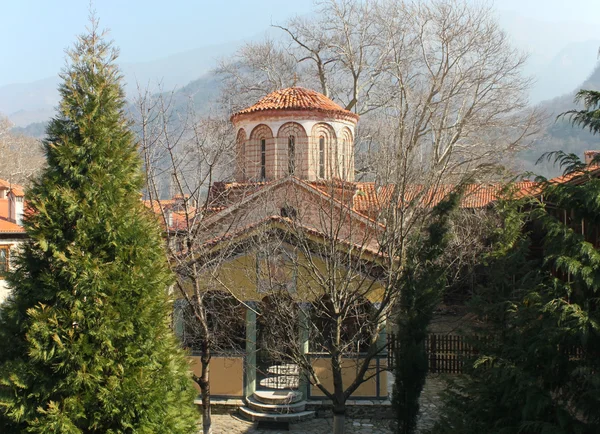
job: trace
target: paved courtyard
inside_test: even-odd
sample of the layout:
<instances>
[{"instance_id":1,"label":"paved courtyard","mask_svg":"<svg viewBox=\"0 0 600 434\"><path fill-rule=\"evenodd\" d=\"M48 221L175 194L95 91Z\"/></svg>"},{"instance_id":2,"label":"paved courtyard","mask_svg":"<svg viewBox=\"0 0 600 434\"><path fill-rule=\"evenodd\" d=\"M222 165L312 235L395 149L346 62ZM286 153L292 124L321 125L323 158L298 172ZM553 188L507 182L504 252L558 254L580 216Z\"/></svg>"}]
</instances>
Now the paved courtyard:
<instances>
[{"instance_id":1,"label":"paved courtyard","mask_svg":"<svg viewBox=\"0 0 600 434\"><path fill-rule=\"evenodd\" d=\"M273 434L290 432L312 434L330 434L333 432L332 427L332 419L328 418L317 418L307 421L295 423L290 423L290 431L280 431L273 429L257 429L255 423L244 420L235 415L213 415L213 434L243 434L247 433L258 434ZM351 434L387 434L393 431L389 428L390 420L349 419L346 419L346 433Z\"/></svg>"}]
</instances>

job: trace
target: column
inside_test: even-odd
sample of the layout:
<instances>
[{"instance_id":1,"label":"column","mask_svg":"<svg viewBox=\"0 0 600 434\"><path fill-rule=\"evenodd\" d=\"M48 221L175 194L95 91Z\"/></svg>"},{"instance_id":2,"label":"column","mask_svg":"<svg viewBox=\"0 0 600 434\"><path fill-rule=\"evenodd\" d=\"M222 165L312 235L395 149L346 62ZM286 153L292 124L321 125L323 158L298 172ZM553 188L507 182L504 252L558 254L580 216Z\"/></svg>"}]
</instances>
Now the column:
<instances>
[{"instance_id":1,"label":"column","mask_svg":"<svg viewBox=\"0 0 600 434\"><path fill-rule=\"evenodd\" d=\"M172 325L174 333L178 339L180 344L183 342L184 332L184 321L183 312L187 302L185 299L178 299L173 302L173 321Z\"/></svg>"},{"instance_id":2,"label":"column","mask_svg":"<svg viewBox=\"0 0 600 434\"><path fill-rule=\"evenodd\" d=\"M250 397L256 390L256 352L257 348L256 341L257 332L256 319L256 302L251 301L246 303L248 306L246 312L246 350L244 372L245 370L244 383L244 397Z\"/></svg>"},{"instance_id":3,"label":"column","mask_svg":"<svg viewBox=\"0 0 600 434\"><path fill-rule=\"evenodd\" d=\"M388 344L388 329L389 323L386 317L382 316L380 319L379 324L380 329L377 340L377 344L378 348L384 348L379 354L379 367L383 364L387 364L389 360L387 344ZM382 398L388 398L390 394L390 384L389 377L392 373L387 369L378 373L377 394ZM383 387L383 382L387 387L387 396L381 396ZM379 309L381 305L378 301L377 303L373 303L375 309Z\"/></svg>"},{"instance_id":4,"label":"column","mask_svg":"<svg viewBox=\"0 0 600 434\"><path fill-rule=\"evenodd\" d=\"M306 355L309 353L309 342L310 320L310 312L311 304L307 302L302 302L298 304L299 312L299 327L298 331L299 341L299 349L301 354ZM303 370L300 370L299 375L299 386L298 390L303 394L303 399L308 399L309 390L310 384L307 373Z\"/></svg>"}]
</instances>

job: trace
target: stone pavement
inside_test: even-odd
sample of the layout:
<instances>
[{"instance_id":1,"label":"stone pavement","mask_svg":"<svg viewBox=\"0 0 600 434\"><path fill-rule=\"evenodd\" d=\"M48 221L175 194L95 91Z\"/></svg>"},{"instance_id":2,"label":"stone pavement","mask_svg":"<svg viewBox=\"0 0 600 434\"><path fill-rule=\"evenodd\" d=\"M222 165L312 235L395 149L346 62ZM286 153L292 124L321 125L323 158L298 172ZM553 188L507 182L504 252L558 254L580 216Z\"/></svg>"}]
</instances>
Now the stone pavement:
<instances>
[{"instance_id":1,"label":"stone pavement","mask_svg":"<svg viewBox=\"0 0 600 434\"><path fill-rule=\"evenodd\" d=\"M332 418L317 418L303 422L291 423L289 431L281 431L269 429L261 430L256 429L256 423L250 422L240 418L236 415L213 415L213 434L283 434L289 432L312 434L332 434ZM346 419L346 434L387 434L392 432L389 426L391 421L387 420L351 419Z\"/></svg>"}]
</instances>

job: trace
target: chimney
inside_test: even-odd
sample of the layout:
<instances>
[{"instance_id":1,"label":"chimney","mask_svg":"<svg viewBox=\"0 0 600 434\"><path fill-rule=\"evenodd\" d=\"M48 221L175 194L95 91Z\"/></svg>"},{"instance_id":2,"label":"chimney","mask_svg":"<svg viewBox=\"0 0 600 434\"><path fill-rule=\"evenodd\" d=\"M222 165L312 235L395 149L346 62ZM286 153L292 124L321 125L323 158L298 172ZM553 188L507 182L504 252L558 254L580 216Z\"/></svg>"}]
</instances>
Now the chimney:
<instances>
[{"instance_id":1,"label":"chimney","mask_svg":"<svg viewBox=\"0 0 600 434\"><path fill-rule=\"evenodd\" d=\"M600 154L600 151L594 150L588 150L584 152L585 162L586 165L590 165L594 159L595 158ZM598 162L594 163L597 164L598 164Z\"/></svg>"},{"instance_id":2,"label":"chimney","mask_svg":"<svg viewBox=\"0 0 600 434\"><path fill-rule=\"evenodd\" d=\"M22 195L16 195L14 190L10 190L8 194L9 221L10 220L21 226L23 222L24 203Z\"/></svg>"}]
</instances>

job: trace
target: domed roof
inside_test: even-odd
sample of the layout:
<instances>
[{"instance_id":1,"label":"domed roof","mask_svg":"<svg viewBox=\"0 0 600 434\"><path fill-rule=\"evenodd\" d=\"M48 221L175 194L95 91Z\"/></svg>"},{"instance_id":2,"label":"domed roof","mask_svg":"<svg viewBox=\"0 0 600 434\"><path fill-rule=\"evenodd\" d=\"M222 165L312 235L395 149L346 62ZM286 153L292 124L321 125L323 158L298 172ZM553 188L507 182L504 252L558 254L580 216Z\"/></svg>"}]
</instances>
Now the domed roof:
<instances>
[{"instance_id":1,"label":"domed roof","mask_svg":"<svg viewBox=\"0 0 600 434\"><path fill-rule=\"evenodd\" d=\"M300 87L291 87L278 90L271 93L261 99L255 104L232 115L230 120L234 121L243 116L259 112L282 111L313 111L322 113L336 117L349 118L355 121L358 121L359 116L343 108L321 93L308 89Z\"/></svg>"}]
</instances>

